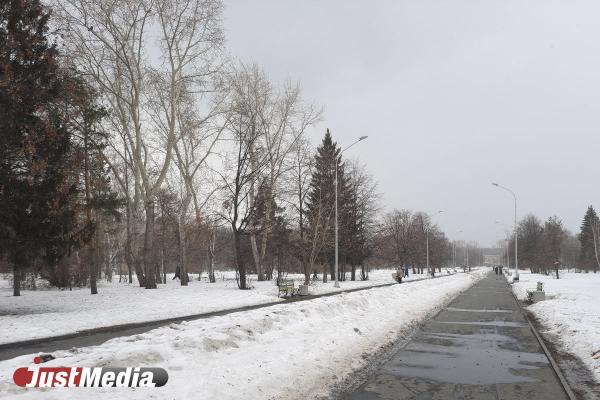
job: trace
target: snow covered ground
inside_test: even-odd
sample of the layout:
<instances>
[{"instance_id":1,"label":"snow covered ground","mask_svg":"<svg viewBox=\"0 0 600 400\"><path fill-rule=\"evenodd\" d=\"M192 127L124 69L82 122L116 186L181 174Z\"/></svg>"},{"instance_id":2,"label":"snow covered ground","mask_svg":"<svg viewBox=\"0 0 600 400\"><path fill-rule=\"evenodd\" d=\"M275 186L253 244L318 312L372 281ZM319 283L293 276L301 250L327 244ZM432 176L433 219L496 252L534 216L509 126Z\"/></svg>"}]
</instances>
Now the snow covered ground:
<instances>
[{"instance_id":1,"label":"snow covered ground","mask_svg":"<svg viewBox=\"0 0 600 400\"><path fill-rule=\"evenodd\" d=\"M561 272L559 281L555 279L554 275L548 276L526 272L520 272L520 282L513 284L513 290L519 299L525 299L527 289L535 289L537 281L543 282L547 300L539 302L528 307L546 328L548 330L542 332L549 340L558 345L564 351L575 355L583 361L594 374L596 380L600 382L600 274L569 273ZM593 354L597 354L595 359Z\"/></svg>"},{"instance_id":2,"label":"snow covered ground","mask_svg":"<svg viewBox=\"0 0 600 400\"><path fill-rule=\"evenodd\" d=\"M162 388L30 389L19 388L11 382L14 368L32 365L33 355L27 355L0 362L0 398L23 399L86 399L90 398L121 399L258 399L304 399L326 397L333 386L354 371L364 366L369 354L375 354L380 347L410 332L416 324L428 318L459 293L469 287L490 270L481 268L467 274L457 274L450 277L349 293L294 303L279 304L266 309L259 309L170 325L138 335L113 339L99 346L55 352L57 358L43 366L119 366L153 366L165 368L169 374L168 384Z\"/></svg>"},{"instance_id":3,"label":"snow covered ground","mask_svg":"<svg viewBox=\"0 0 600 400\"><path fill-rule=\"evenodd\" d=\"M235 308L243 306L279 301L277 288L274 281L257 282L256 276L250 276L250 284L253 290L242 291L238 290L234 272L217 272L217 283L210 284L205 281L192 280L188 287L182 287L177 280L167 277L168 283L155 290L148 290L141 288L136 284L119 283L118 278L111 283L100 281L97 295L91 296L88 288L75 288L71 291L54 289L22 290L21 297L13 297L10 282L7 277L0 279L0 344L72 333L82 330L115 325L177 317ZM337 289L330 283L315 282L311 285L310 294L317 294L388 283L393 283L390 270L375 270L370 273L368 281L346 281L341 283L341 288ZM303 282L303 275L290 275L287 279L294 279L297 285ZM410 281L424 276L410 274Z\"/></svg>"}]
</instances>

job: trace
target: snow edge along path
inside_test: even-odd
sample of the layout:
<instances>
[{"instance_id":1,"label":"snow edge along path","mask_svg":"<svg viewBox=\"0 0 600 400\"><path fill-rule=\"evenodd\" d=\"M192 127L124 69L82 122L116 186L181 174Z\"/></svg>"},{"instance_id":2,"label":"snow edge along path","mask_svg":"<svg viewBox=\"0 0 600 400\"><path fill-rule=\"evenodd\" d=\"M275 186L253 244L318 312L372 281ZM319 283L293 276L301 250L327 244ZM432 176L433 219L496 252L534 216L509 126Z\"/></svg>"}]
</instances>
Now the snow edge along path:
<instances>
[{"instance_id":1,"label":"snow edge along path","mask_svg":"<svg viewBox=\"0 0 600 400\"><path fill-rule=\"evenodd\" d=\"M235 280L235 275L231 276L231 271L219 271L220 279L208 285L193 280L189 286L181 286L179 282L172 279L173 275L168 275L167 284L152 290L141 289L135 284L122 284L115 282L98 282L99 294L91 296L88 288L75 288L71 291L52 288L24 291L20 297L12 297L12 286L0 275L0 348L38 342L42 340L56 340L81 334L86 335L98 330L122 329L156 322L165 324L216 312L234 312L239 308L273 304L285 300L279 297L274 281L256 281L256 276L249 275L253 289L240 291ZM341 288L334 288L333 283L311 282L309 293L315 295L322 295L392 283L391 270L372 270L368 281L345 281ZM303 275L290 274L287 279L294 279L298 285L305 280ZM426 278L426 275L411 275L407 281ZM437 275L438 278L448 276L445 272Z\"/></svg>"},{"instance_id":2,"label":"snow edge along path","mask_svg":"<svg viewBox=\"0 0 600 400\"><path fill-rule=\"evenodd\" d=\"M551 275L532 274L526 271L520 273L520 281L512 283L513 294L523 302L526 297L526 290L535 288L538 281L543 281L547 299L534 304L524 306L526 310L532 314L540 325L540 332L546 341L552 344L560 351L578 358L588 368L596 382L600 383L600 359L592 357L595 352L600 351L600 313L597 309L589 306L597 303L600 298L598 291L599 276L588 274L561 272L559 281ZM559 358L557 361L572 384L577 382L577 374L572 375L571 367Z\"/></svg>"},{"instance_id":3,"label":"snow edge along path","mask_svg":"<svg viewBox=\"0 0 600 400\"><path fill-rule=\"evenodd\" d=\"M274 399L315 398L325 397L350 374L366 366L367 360L382 347L412 332L415 327L436 313L460 293L478 281L489 271L483 267L468 274L458 274L449 279L420 281L409 285L399 285L343 294L296 303L276 305L269 308L229 314L224 316L169 325L143 334L113 339L99 346L55 352L57 358L44 366L153 366L165 368L170 375L166 387L150 389L53 389L44 391L44 398L52 399L125 398L129 399L162 398ZM33 354L0 362L0 397L35 399L43 389L21 389L12 384L12 371L18 367L31 365Z\"/></svg>"}]
</instances>

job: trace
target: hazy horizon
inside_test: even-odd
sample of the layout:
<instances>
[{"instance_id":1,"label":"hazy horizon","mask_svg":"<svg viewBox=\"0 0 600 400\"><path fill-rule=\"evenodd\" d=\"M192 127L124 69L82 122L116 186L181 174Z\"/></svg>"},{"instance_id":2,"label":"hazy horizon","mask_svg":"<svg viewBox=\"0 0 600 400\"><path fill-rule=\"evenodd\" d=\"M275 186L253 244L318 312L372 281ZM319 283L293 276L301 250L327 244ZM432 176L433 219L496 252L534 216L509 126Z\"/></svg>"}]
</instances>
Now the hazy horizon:
<instances>
[{"instance_id":1,"label":"hazy horizon","mask_svg":"<svg viewBox=\"0 0 600 400\"><path fill-rule=\"evenodd\" d=\"M488 247L504 236L504 229L494 222L513 223L513 201L511 195L490 185L493 180L512 188L519 198L519 218L531 211L543 220L552 215L561 217L566 228L576 233L586 208L598 199L600 188L591 186L594 170L588 167L597 151L592 135L600 123L600 41L600 25L596 22L600 3L588 2L567 3L551 1L542 3L504 2L381 1L373 2L263 0L250 2L226 1L224 19L229 53L245 62L258 62L277 82L288 78L301 83L305 97L324 107L324 122L311 131L312 144L318 144L327 127L342 146L365 134L370 138L348 152L349 157L358 156L378 181L385 209L402 208L432 212L442 209L445 214L434 218L451 239L476 240Z\"/></svg>"}]
</instances>

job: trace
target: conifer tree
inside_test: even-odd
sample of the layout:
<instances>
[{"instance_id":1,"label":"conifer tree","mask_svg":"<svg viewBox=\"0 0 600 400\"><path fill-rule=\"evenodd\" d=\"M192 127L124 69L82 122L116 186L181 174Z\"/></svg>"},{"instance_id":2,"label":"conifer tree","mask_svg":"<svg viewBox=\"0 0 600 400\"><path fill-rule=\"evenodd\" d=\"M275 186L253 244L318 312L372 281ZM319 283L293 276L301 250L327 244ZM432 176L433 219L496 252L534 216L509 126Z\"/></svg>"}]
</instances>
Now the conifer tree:
<instances>
[{"instance_id":1,"label":"conifer tree","mask_svg":"<svg viewBox=\"0 0 600 400\"><path fill-rule=\"evenodd\" d=\"M14 295L19 296L22 273L36 257L43 256L51 265L57 262L78 239L72 235L76 223L77 179L72 173L72 143L69 130L60 111L61 104L69 90L68 79L58 67L56 45L49 41L48 21L51 12L37 0L12 0L0 2L0 245L12 264L14 273Z\"/></svg>"},{"instance_id":2,"label":"conifer tree","mask_svg":"<svg viewBox=\"0 0 600 400\"><path fill-rule=\"evenodd\" d=\"M600 249L597 248L598 244L598 232L599 220L594 208L590 205L585 213L578 238L581 244L580 261L580 267L587 271L592 269L595 273L598 269L598 260L596 256Z\"/></svg>"},{"instance_id":3,"label":"conifer tree","mask_svg":"<svg viewBox=\"0 0 600 400\"><path fill-rule=\"evenodd\" d=\"M311 243L311 263L319 262L330 267L330 274L333 280L333 272L335 244L335 172L337 167L338 181L339 248L341 261L346 228L348 219L346 213L350 190L348 177L346 176L340 154L341 150L333 140L331 134L327 128L325 136L315 155L314 167L311 179L307 205L308 236ZM324 269L323 282L327 282L327 275Z\"/></svg>"}]
</instances>

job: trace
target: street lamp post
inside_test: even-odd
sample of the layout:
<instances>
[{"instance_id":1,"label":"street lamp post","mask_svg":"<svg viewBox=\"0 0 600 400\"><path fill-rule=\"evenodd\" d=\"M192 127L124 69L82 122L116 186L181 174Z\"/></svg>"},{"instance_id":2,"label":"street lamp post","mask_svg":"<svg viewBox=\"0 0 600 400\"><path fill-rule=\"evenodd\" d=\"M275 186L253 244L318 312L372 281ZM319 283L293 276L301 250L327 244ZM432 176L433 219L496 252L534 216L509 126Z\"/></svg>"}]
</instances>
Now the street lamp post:
<instances>
[{"instance_id":1,"label":"street lamp post","mask_svg":"<svg viewBox=\"0 0 600 400\"><path fill-rule=\"evenodd\" d=\"M508 249L509 243L508 238L506 238L505 241L505 249L506 255L507 269L511 270L510 269L510 260L509 247Z\"/></svg>"},{"instance_id":2,"label":"street lamp post","mask_svg":"<svg viewBox=\"0 0 600 400\"><path fill-rule=\"evenodd\" d=\"M453 240L453 260L454 268L458 267L457 266L456 263L456 240ZM463 232L462 229L455 234L457 235Z\"/></svg>"},{"instance_id":3,"label":"street lamp post","mask_svg":"<svg viewBox=\"0 0 600 400\"><path fill-rule=\"evenodd\" d=\"M433 273L430 269L429 258L429 241L428 236L430 228L429 225L426 229L426 262L427 270L429 275L434 276L434 271ZM443 213L443 210L439 210L439 211L432 215L435 215L433 216Z\"/></svg>"},{"instance_id":4,"label":"street lamp post","mask_svg":"<svg viewBox=\"0 0 600 400\"><path fill-rule=\"evenodd\" d=\"M340 287L338 277L338 178L337 157L334 165L335 171L335 179L334 183L335 187L335 265L334 272L335 276L334 287L338 288ZM361 136L360 138L341 151L338 157L341 157L344 152L357 143L367 138L369 136Z\"/></svg>"},{"instance_id":5,"label":"street lamp post","mask_svg":"<svg viewBox=\"0 0 600 400\"><path fill-rule=\"evenodd\" d=\"M453 240L453 265L455 269L456 267L456 240Z\"/></svg>"},{"instance_id":6,"label":"street lamp post","mask_svg":"<svg viewBox=\"0 0 600 400\"><path fill-rule=\"evenodd\" d=\"M518 246L517 223L517 198L514 192L510 189L495 182L491 185L493 185L502 189L508 192L513 196L514 200L514 226L515 248L515 273L513 281L519 281L518 264Z\"/></svg>"}]
</instances>

